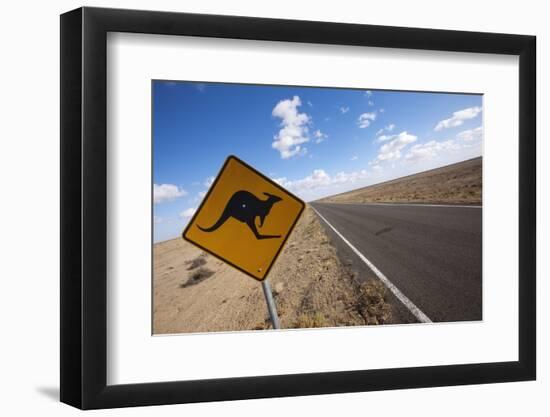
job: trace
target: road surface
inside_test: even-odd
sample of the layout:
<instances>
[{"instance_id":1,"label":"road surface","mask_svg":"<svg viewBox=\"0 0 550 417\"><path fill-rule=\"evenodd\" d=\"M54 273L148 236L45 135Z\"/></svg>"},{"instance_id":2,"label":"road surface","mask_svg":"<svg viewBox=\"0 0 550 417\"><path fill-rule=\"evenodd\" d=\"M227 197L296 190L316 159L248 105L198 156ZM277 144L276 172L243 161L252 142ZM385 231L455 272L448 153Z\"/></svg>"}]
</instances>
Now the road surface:
<instances>
[{"instance_id":1,"label":"road surface","mask_svg":"<svg viewBox=\"0 0 550 417\"><path fill-rule=\"evenodd\" d=\"M398 290L393 293L400 322L426 321L423 317L435 322L482 320L482 207L391 204L350 204L310 203L322 218L321 223L325 226L345 263L353 263L353 268L359 271L359 276L368 276L367 269L371 276L374 269Z\"/></svg>"}]
</instances>

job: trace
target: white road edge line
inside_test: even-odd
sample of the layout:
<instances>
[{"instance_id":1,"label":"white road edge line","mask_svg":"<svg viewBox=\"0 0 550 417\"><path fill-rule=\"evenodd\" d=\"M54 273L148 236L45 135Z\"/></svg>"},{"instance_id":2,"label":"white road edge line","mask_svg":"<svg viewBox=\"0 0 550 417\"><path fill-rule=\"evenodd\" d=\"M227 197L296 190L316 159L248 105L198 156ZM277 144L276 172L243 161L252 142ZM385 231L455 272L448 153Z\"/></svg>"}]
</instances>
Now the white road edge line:
<instances>
[{"instance_id":1,"label":"white road edge line","mask_svg":"<svg viewBox=\"0 0 550 417\"><path fill-rule=\"evenodd\" d=\"M431 319L424 313L407 297L370 261L356 248L329 222L313 207L309 205L323 221L337 234L376 275L383 283L402 303L421 323L432 323Z\"/></svg>"}]
</instances>

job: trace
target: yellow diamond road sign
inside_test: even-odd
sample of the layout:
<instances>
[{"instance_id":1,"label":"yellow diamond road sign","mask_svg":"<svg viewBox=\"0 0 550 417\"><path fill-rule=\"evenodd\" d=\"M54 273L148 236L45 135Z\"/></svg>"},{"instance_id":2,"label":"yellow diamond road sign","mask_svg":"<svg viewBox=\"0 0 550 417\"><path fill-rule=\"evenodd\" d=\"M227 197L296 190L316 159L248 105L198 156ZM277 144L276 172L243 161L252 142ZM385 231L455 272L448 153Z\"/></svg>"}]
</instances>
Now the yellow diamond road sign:
<instances>
[{"instance_id":1,"label":"yellow diamond road sign","mask_svg":"<svg viewBox=\"0 0 550 417\"><path fill-rule=\"evenodd\" d=\"M197 211L182 234L183 238L259 281L265 279L275 260L294 227L305 206L304 202L253 168L234 156L229 156Z\"/></svg>"}]
</instances>

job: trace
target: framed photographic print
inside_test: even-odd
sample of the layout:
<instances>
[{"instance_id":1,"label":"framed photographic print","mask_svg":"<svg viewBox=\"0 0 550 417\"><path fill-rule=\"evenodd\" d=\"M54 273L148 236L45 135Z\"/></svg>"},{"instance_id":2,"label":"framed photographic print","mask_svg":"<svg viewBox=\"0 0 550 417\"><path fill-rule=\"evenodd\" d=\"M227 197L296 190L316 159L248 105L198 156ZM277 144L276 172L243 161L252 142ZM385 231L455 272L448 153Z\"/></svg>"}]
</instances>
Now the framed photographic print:
<instances>
[{"instance_id":1,"label":"framed photographic print","mask_svg":"<svg viewBox=\"0 0 550 417\"><path fill-rule=\"evenodd\" d=\"M532 380L536 376L535 234L535 40L532 36L81 7L61 17L61 402L86 409Z\"/></svg>"}]
</instances>

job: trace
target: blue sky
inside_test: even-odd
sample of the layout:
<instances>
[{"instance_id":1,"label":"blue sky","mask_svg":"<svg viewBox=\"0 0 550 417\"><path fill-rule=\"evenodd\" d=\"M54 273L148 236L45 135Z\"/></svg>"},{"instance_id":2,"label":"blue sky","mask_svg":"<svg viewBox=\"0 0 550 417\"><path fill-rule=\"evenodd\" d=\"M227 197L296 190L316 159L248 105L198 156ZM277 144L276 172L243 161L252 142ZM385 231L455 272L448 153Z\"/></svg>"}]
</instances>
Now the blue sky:
<instances>
[{"instance_id":1,"label":"blue sky","mask_svg":"<svg viewBox=\"0 0 550 417\"><path fill-rule=\"evenodd\" d=\"M478 156L482 153L482 95L405 92L370 90L250 85L162 81L153 81L153 171L154 193L154 242L177 237L189 220L227 156L234 154L307 201Z\"/></svg>"}]
</instances>

